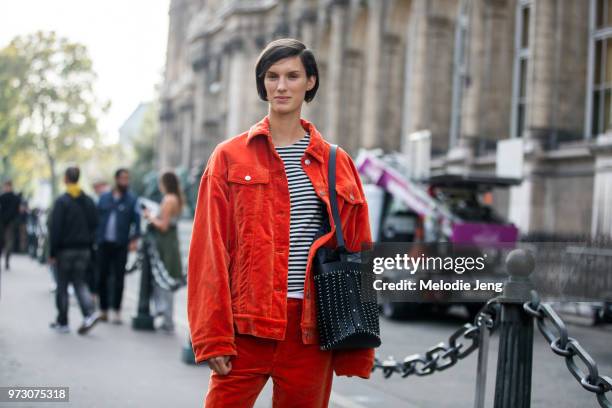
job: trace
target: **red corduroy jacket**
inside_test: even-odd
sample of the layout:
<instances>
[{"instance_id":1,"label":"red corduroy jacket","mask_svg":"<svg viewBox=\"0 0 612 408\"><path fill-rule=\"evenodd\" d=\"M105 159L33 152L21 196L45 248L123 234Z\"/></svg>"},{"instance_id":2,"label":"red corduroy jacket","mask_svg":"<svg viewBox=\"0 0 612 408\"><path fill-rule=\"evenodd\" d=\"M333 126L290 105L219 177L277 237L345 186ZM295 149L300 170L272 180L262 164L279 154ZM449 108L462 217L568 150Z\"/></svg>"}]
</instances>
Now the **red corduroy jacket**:
<instances>
[{"instance_id":1,"label":"red corduroy jacket","mask_svg":"<svg viewBox=\"0 0 612 408\"><path fill-rule=\"evenodd\" d=\"M289 246L290 200L287 180L282 160L275 150L270 135L269 118L265 117L248 131L221 143L214 150L208 162L200 183L189 256L188 287L188 315L195 357L198 363L215 356L237 354L234 339L235 333L245 334L282 341L285 337ZM305 344L318 344L314 280L311 272L313 257L319 247L336 247L335 231L328 194L328 179L327 174L330 146L311 123L301 119L302 126L310 135L310 142L302 159L302 165L320 199L325 203L332 228L330 232L315 241L309 252L305 282L302 318L302 339ZM337 157L337 178L336 187L346 248L351 251L360 251L362 243L371 241L367 204L358 173L349 155L339 147ZM333 351L333 366L336 374L369 378L374 360L374 349Z\"/></svg>"}]
</instances>

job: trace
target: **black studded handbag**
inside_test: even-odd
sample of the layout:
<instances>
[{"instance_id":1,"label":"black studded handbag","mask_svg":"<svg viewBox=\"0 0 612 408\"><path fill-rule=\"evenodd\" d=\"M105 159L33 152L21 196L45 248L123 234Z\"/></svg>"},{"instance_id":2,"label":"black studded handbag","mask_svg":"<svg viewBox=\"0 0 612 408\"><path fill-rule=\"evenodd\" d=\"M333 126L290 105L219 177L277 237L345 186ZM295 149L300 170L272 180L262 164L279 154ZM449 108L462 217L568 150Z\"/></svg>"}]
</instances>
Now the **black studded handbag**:
<instances>
[{"instance_id":1,"label":"black studded handbag","mask_svg":"<svg viewBox=\"0 0 612 408\"><path fill-rule=\"evenodd\" d=\"M361 252L351 253L346 249L338 207L336 189L336 159L337 145L331 145L328 173L329 187L329 196L336 233L337 248L322 247L318 249L313 260L318 325L320 346L321 350L367 348L379 347L381 343L379 325L378 310L375 292L371 286L362 284L362 264L367 256ZM325 229L329 230L329 223L327 219Z\"/></svg>"}]
</instances>

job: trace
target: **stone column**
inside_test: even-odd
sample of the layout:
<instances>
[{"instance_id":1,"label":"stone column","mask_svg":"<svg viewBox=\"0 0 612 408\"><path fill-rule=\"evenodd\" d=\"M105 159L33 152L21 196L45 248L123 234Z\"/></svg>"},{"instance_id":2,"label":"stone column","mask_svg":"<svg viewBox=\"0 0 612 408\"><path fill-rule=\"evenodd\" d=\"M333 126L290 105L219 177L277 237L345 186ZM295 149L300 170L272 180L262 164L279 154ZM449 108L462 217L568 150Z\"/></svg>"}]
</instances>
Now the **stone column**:
<instances>
[{"instance_id":1,"label":"stone column","mask_svg":"<svg viewBox=\"0 0 612 408\"><path fill-rule=\"evenodd\" d=\"M311 49L315 47L316 35L315 31L317 18L315 9L305 7L299 12L301 13L298 19L300 26L300 37L306 46Z\"/></svg>"},{"instance_id":2,"label":"stone column","mask_svg":"<svg viewBox=\"0 0 612 408\"><path fill-rule=\"evenodd\" d=\"M304 7L299 18L298 18L300 26L300 35L299 37L309 49L314 50L315 56L317 60L319 72L320 85L321 82L323 55L322 55L316 51L317 43L317 20L316 9L312 9ZM316 126L321 126L318 120L320 110L319 108L322 102L324 93L323 89L319 88L312 103L305 103L302 108L302 117L314 122Z\"/></svg>"},{"instance_id":3,"label":"stone column","mask_svg":"<svg viewBox=\"0 0 612 408\"><path fill-rule=\"evenodd\" d=\"M368 21L366 35L366 40L364 58L365 76L363 94L362 131L362 145L366 148L373 148L379 146L380 125L378 120L379 114L379 107L381 103L379 92L381 84L380 81L382 38L383 1L374 1L368 3Z\"/></svg>"},{"instance_id":4,"label":"stone column","mask_svg":"<svg viewBox=\"0 0 612 408\"><path fill-rule=\"evenodd\" d=\"M457 15L458 3L453 0L413 0L410 18L408 25L404 90L404 105L402 135L425 129L432 131L432 153L439 154L446 152L448 145L452 91L452 61L454 42L454 21Z\"/></svg>"},{"instance_id":5,"label":"stone column","mask_svg":"<svg viewBox=\"0 0 612 408\"><path fill-rule=\"evenodd\" d=\"M194 72L194 87L193 110L193 117L192 140L191 147L192 149L190 161L187 165L189 169L196 166L200 166L203 159L203 148L204 140L206 136L203 131L204 117L204 113L206 109L206 100L205 93L206 79L205 70L201 69Z\"/></svg>"},{"instance_id":6,"label":"stone column","mask_svg":"<svg viewBox=\"0 0 612 408\"><path fill-rule=\"evenodd\" d=\"M227 94L227 108L226 131L226 138L234 136L244 130L243 117L250 117L245 110L247 108L244 104L245 92L255 92L254 85L247 89L245 78L247 70L246 63L246 57L242 50L233 50L229 56L229 68L227 75L229 76ZM253 79L254 75L248 77Z\"/></svg>"},{"instance_id":7,"label":"stone column","mask_svg":"<svg viewBox=\"0 0 612 408\"><path fill-rule=\"evenodd\" d=\"M194 106L191 101L186 101L184 105L181 108L181 113L183 125L182 129L182 138L180 141L181 150L180 155L180 164L186 171L190 167L193 142L193 133L195 127L193 121L194 117L193 110Z\"/></svg>"},{"instance_id":8,"label":"stone column","mask_svg":"<svg viewBox=\"0 0 612 408\"><path fill-rule=\"evenodd\" d=\"M362 104L361 102L364 98L361 86L363 82L363 74L364 56L362 52L354 49L345 50L343 65L343 85L344 93L342 98L343 102L340 114L341 119L340 132L339 137L335 140L341 147L354 157L359 149L362 145L362 136L363 131L362 118Z\"/></svg>"},{"instance_id":9,"label":"stone column","mask_svg":"<svg viewBox=\"0 0 612 408\"><path fill-rule=\"evenodd\" d=\"M175 167L179 165L180 159L182 136L183 133L182 130L184 126L183 119L179 111L176 115L176 117L172 124L172 134L171 142L167 146L169 153L169 160L168 167Z\"/></svg>"},{"instance_id":10,"label":"stone column","mask_svg":"<svg viewBox=\"0 0 612 408\"><path fill-rule=\"evenodd\" d=\"M402 113L402 101L404 49L402 40L399 36L391 33L387 33L383 35L381 50L381 68L379 84L378 99L379 105L377 119L377 125L374 136L369 143L375 142L377 134L379 139L378 146L382 148L386 151L394 151L400 150ZM366 148L374 147L376 145L364 143Z\"/></svg>"},{"instance_id":11,"label":"stone column","mask_svg":"<svg viewBox=\"0 0 612 408\"><path fill-rule=\"evenodd\" d=\"M331 3L331 26L328 65L327 97L326 128L325 137L331 142L337 142L340 135L343 83L342 70L344 59L344 52L346 47L347 23L348 11L347 6L347 2L342 0L336 0Z\"/></svg>"},{"instance_id":12,"label":"stone column","mask_svg":"<svg viewBox=\"0 0 612 408\"><path fill-rule=\"evenodd\" d=\"M492 2L484 0L472 0L468 26L467 46L464 51L468 69L466 78L463 84L463 94L461 118L460 137L471 140L479 138L492 141L509 137L509 128L511 108L512 80L515 9L515 2ZM473 145L473 143L460 143L460 145Z\"/></svg>"},{"instance_id":13,"label":"stone column","mask_svg":"<svg viewBox=\"0 0 612 408\"><path fill-rule=\"evenodd\" d=\"M553 126L552 115L553 102L553 83L555 72L555 52L556 48L555 27L555 0L540 0L533 3L532 8L532 17L535 21L530 26L530 49L531 55L528 63L531 78L528 74L528 86L527 91L528 103L526 128L530 137L546 136Z\"/></svg>"},{"instance_id":14,"label":"stone column","mask_svg":"<svg viewBox=\"0 0 612 408\"><path fill-rule=\"evenodd\" d=\"M548 139L552 136L552 143L569 138L577 139L582 136L584 125L585 82L587 69L588 14L589 2L578 0L559 1L555 0L539 0L533 2L530 42L530 76L528 76L528 111L526 124L528 136Z\"/></svg>"},{"instance_id":15,"label":"stone column","mask_svg":"<svg viewBox=\"0 0 612 408\"><path fill-rule=\"evenodd\" d=\"M162 98L161 102L159 118L160 122L160 131L157 142L156 161L156 168L158 169L168 167L170 162L170 151L169 147L172 141L172 124L174 117L172 110L171 102L167 99Z\"/></svg>"}]
</instances>

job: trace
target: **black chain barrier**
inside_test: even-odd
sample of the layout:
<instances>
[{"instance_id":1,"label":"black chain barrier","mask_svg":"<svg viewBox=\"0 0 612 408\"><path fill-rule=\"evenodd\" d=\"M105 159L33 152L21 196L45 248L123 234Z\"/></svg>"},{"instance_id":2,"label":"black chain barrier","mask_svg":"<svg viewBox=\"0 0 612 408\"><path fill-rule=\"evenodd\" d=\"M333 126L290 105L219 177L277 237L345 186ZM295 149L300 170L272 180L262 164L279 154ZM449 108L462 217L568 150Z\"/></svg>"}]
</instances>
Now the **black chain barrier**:
<instances>
[{"instance_id":1,"label":"black chain barrier","mask_svg":"<svg viewBox=\"0 0 612 408\"><path fill-rule=\"evenodd\" d=\"M583 388L597 395L597 400L600 406L606 408L612 408L612 404L606 395L608 392L612 391L612 378L599 375L597 364L590 354L582 347L578 341L570 337L565 324L557 313L548 304L540 303L539 295L535 291L531 291L532 301L524 303L523 307L526 313L536 319L537 325L539 330L546 339L554 353L565 358L566 364L568 369L574 378L581 384ZM586 372L579 367L576 362L576 357L583 363L586 368Z\"/></svg>"},{"instance_id":2,"label":"black chain barrier","mask_svg":"<svg viewBox=\"0 0 612 408\"><path fill-rule=\"evenodd\" d=\"M479 346L479 336L480 330L486 329L493 333L499 324L499 306L497 299L492 299L480 310L475 319L474 323L467 323L451 335L447 343L442 342L432 347L423 354L416 354L408 356L400 363L390 357L383 362L376 358L372 371L378 369L382 370L384 378L388 378L395 373L405 377L412 375L425 376L450 368L476 350ZM523 305L525 312L536 320L538 328L549 344L554 353L565 358L568 369L572 375L581 385L586 390L596 394L598 403L604 408L612 408L612 404L606 394L612 390L612 378L599 375L597 364L588 352L574 338L570 337L565 324L557 313L547 304L541 303L537 292L531 291L532 300ZM587 372L583 371L576 363L576 356L585 365ZM468 347L464 345L469 342Z\"/></svg>"},{"instance_id":3,"label":"black chain barrier","mask_svg":"<svg viewBox=\"0 0 612 408\"><path fill-rule=\"evenodd\" d=\"M372 371L380 369L386 379L395 373L405 377L412 375L425 376L450 368L480 347L481 335L483 339L495 331L503 319L502 331L504 336L511 336L511 341L515 342L508 349L508 344L500 343L500 347L505 344L505 348L498 356L498 376L495 394L495 406L501 408L530 407L532 350L532 328L530 318L535 319L539 330L550 345L553 352L565 359L568 370L584 389L595 394L601 408L612 408L612 403L609 398L612 394L612 377L600 376L596 361L574 338L570 337L564 322L551 306L540 302L540 297L528 280L534 268L534 259L530 252L522 249L514 249L506 259L506 264L510 279L505 283L503 295L490 300L478 313L473 323L466 324L452 334L447 343L442 342L432 347L424 354L417 354L406 357L402 363L395 361L392 356L382 362L376 357ZM522 373L523 378L515 379L510 383L500 380L499 376L518 371ZM477 383L477 395L476 406L482 407L484 389ZM586 371L577 365L580 360ZM486 380L486 370L481 373ZM482 345L485 354L487 345ZM528 343L520 342L527 339ZM500 358L504 364L500 365Z\"/></svg>"},{"instance_id":4,"label":"black chain barrier","mask_svg":"<svg viewBox=\"0 0 612 408\"><path fill-rule=\"evenodd\" d=\"M408 356L400 363L390 357L382 362L376 357L372 371L381 369L385 378L389 378L394 373L406 377L411 375L426 376L450 368L480 347L479 340L480 330L488 329L491 333L498 327L500 306L495 298L488 301L486 305L479 311L473 323L467 323L450 336L447 343L442 342L432 347L423 354L416 354Z\"/></svg>"}]
</instances>

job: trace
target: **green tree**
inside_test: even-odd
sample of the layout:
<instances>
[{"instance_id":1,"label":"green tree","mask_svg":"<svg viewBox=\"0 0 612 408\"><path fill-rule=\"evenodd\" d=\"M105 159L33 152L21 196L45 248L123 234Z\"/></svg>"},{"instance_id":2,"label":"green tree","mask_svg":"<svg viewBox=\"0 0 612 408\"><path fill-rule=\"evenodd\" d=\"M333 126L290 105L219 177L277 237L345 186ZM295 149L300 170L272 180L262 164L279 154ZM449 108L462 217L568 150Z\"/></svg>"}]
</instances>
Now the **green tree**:
<instances>
[{"instance_id":1,"label":"green tree","mask_svg":"<svg viewBox=\"0 0 612 408\"><path fill-rule=\"evenodd\" d=\"M27 69L27 63L12 44L0 50L0 174L10 177L12 172L9 157L14 154L19 147L18 131L19 125L26 115L26 110L21 97L20 88L25 81L25 76Z\"/></svg>"},{"instance_id":2,"label":"green tree","mask_svg":"<svg viewBox=\"0 0 612 408\"><path fill-rule=\"evenodd\" d=\"M133 190L139 195L146 196L154 199L159 198L156 190L157 182L156 180L157 176L154 165L155 155L155 146L159 131L159 108L157 102L153 102L148 105L148 108L143 117L142 125L133 142L133 146L134 160L130 169L131 175L130 179Z\"/></svg>"},{"instance_id":3,"label":"green tree","mask_svg":"<svg viewBox=\"0 0 612 408\"><path fill-rule=\"evenodd\" d=\"M18 111L24 110L24 114L9 117L8 135L19 141L12 144L13 148L22 149L25 145L36 154L42 154L47 164L53 197L57 196L58 163L70 162L91 157L93 148L100 143L96 117L109 107L102 106L96 97L93 87L96 75L92 67L92 62L84 45L72 42L51 32L38 32L30 35L15 38L4 51L10 55L15 54L13 59L15 64L24 64L25 70L19 72L22 78L8 80L9 84L19 83Z\"/></svg>"}]
</instances>

